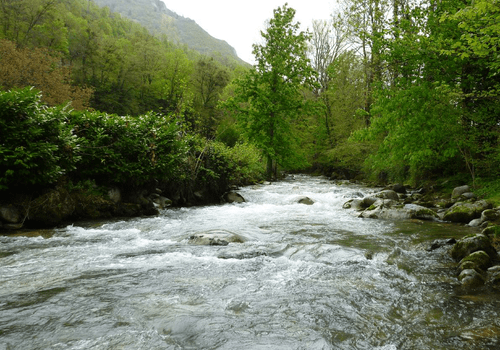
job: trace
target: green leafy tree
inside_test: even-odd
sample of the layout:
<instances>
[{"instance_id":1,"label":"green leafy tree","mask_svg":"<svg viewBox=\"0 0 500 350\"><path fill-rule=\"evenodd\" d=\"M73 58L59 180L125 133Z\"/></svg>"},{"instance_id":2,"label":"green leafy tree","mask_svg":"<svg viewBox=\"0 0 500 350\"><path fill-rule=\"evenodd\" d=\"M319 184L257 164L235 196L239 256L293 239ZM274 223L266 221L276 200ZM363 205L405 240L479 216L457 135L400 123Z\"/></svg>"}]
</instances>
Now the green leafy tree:
<instances>
[{"instance_id":1,"label":"green leafy tree","mask_svg":"<svg viewBox=\"0 0 500 350\"><path fill-rule=\"evenodd\" d=\"M267 174L269 178L276 176L277 164L284 166L297 166L304 162L299 155L297 148L297 142L292 123L298 122L302 115L307 114L311 107L303 97L302 88L314 85L315 74L307 57L307 41L310 35L305 32L299 31L299 23L294 21L295 10L285 5L274 10L274 16L269 22L267 30L261 33L264 43L259 45L255 44L253 50L257 64L241 79L236 82L235 96L229 104L230 108L237 110L240 121L249 139L257 145L262 151L267 160Z\"/></svg>"},{"instance_id":2,"label":"green leafy tree","mask_svg":"<svg viewBox=\"0 0 500 350\"><path fill-rule=\"evenodd\" d=\"M214 136L220 117L220 112L216 108L221 94L223 90L229 82L230 76L228 70L222 66L212 58L204 57L197 62L193 76L194 102L194 106L198 115L197 128L203 136L210 138Z\"/></svg>"}]
</instances>

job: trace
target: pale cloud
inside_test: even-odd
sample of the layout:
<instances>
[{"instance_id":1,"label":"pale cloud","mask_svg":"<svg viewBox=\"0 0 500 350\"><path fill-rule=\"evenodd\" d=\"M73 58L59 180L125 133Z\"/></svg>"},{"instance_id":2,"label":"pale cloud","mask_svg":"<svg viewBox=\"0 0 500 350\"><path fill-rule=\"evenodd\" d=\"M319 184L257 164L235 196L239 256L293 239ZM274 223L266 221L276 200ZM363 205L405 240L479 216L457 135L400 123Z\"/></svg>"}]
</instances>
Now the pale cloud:
<instances>
[{"instance_id":1,"label":"pale cloud","mask_svg":"<svg viewBox=\"0 0 500 350\"><path fill-rule=\"evenodd\" d=\"M295 20L301 23L303 30L311 27L312 20L328 19L336 5L335 0L290 0L286 1L278 0L255 0L251 1L221 0L163 0L167 8L180 15L194 20L213 37L224 40L236 49L238 56L247 62L253 63L252 44L261 42L260 32L265 29L265 24L273 15L273 10L286 3L296 10Z\"/></svg>"}]
</instances>

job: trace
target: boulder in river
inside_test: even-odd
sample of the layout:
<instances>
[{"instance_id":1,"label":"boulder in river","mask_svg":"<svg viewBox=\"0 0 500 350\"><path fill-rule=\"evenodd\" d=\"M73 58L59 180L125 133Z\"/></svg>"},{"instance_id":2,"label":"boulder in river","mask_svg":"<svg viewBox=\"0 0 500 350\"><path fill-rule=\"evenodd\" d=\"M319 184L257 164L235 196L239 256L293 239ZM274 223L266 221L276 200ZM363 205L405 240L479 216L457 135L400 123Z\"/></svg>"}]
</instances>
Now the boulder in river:
<instances>
[{"instance_id":1,"label":"boulder in river","mask_svg":"<svg viewBox=\"0 0 500 350\"><path fill-rule=\"evenodd\" d=\"M223 198L225 202L230 203L241 203L245 202L245 199L239 193L232 191L225 194L224 194Z\"/></svg>"},{"instance_id":2,"label":"boulder in river","mask_svg":"<svg viewBox=\"0 0 500 350\"><path fill-rule=\"evenodd\" d=\"M465 237L461 239L455 244L451 250L451 255L454 260L459 261L471 254L477 251L481 250L485 252L493 259L497 259L497 253L491 243L490 239L486 235L482 234L474 234Z\"/></svg>"},{"instance_id":3,"label":"boulder in river","mask_svg":"<svg viewBox=\"0 0 500 350\"><path fill-rule=\"evenodd\" d=\"M242 243L246 240L244 238L232 232L223 230L214 230L212 231L202 232L191 235L188 239L189 244L199 245L224 246L230 243Z\"/></svg>"},{"instance_id":4,"label":"boulder in river","mask_svg":"<svg viewBox=\"0 0 500 350\"><path fill-rule=\"evenodd\" d=\"M482 274L473 269L464 269L460 274L458 278L464 288L473 288L481 286L485 283L485 279Z\"/></svg>"},{"instance_id":5,"label":"boulder in river","mask_svg":"<svg viewBox=\"0 0 500 350\"><path fill-rule=\"evenodd\" d=\"M473 253L467 256L460 261L459 266L459 272L467 269L473 269L481 273L487 270L492 264L490 256L484 251L480 250Z\"/></svg>"},{"instance_id":6,"label":"boulder in river","mask_svg":"<svg viewBox=\"0 0 500 350\"><path fill-rule=\"evenodd\" d=\"M301 197L296 200L298 204L313 205L315 203L311 198L304 196L305 197Z\"/></svg>"},{"instance_id":7,"label":"boulder in river","mask_svg":"<svg viewBox=\"0 0 500 350\"><path fill-rule=\"evenodd\" d=\"M491 204L483 200L472 203L468 202L458 202L456 203L446 211L443 217L443 220L448 221L460 223L470 223L473 219L480 218L483 211L491 208Z\"/></svg>"}]
</instances>

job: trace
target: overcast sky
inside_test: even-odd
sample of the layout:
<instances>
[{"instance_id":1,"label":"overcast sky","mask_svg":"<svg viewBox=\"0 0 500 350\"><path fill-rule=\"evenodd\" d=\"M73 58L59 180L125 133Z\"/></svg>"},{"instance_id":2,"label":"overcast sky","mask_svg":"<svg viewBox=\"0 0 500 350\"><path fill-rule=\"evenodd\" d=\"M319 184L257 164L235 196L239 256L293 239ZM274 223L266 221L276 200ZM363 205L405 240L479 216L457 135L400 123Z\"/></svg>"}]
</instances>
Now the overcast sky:
<instances>
[{"instance_id":1,"label":"overcast sky","mask_svg":"<svg viewBox=\"0 0 500 350\"><path fill-rule=\"evenodd\" d=\"M254 64L254 59L252 52L252 44L261 42L260 31L265 29L265 22L273 16L273 10L288 2L289 7L296 9L295 21L300 21L303 30L310 28L313 19L328 19L333 11L336 1L332 0L251 0L244 1L238 0L163 0L167 8L184 17L192 19L213 37L224 40L236 49L238 56L245 61Z\"/></svg>"}]
</instances>

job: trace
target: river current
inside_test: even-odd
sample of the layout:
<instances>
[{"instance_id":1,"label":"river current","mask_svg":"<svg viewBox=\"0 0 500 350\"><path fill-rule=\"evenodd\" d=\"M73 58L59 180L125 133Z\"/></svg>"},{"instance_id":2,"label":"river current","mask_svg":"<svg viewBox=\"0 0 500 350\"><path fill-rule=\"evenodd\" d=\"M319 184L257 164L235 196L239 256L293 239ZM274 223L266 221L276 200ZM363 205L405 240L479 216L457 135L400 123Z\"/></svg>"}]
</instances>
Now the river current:
<instances>
[{"instance_id":1,"label":"river current","mask_svg":"<svg viewBox=\"0 0 500 350\"><path fill-rule=\"evenodd\" d=\"M341 206L347 199L364 196L374 190L351 184L337 185L323 178L297 175L272 184L247 187L237 191L248 201L244 203L164 210L156 217L119 220L103 223L77 223L60 229L41 231L39 236L21 235L0 236L0 350L23 349L267 349L375 349L382 350L415 349L500 349L500 300L496 294L463 292L457 282L454 266L445 248L427 251L428 243L437 238L462 237L473 229L440 222L405 221L399 222L358 218ZM222 230L239 234L245 241L224 246L204 246L189 244L192 235L213 230ZM299 196L307 196L316 202L312 205L297 204Z\"/></svg>"}]
</instances>

